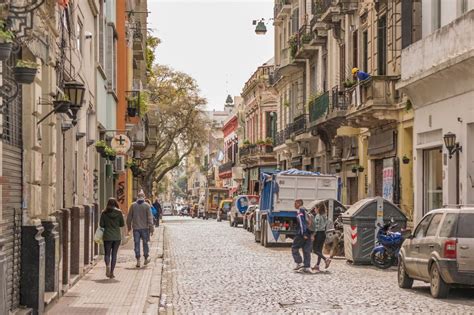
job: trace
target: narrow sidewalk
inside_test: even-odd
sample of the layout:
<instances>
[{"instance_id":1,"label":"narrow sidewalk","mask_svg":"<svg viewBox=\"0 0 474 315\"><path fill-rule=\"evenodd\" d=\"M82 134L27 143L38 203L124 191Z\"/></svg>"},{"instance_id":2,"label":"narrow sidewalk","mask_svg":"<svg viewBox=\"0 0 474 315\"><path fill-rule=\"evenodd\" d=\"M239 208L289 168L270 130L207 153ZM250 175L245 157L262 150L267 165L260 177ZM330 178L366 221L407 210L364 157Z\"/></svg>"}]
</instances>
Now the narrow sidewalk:
<instances>
[{"instance_id":1,"label":"narrow sidewalk","mask_svg":"<svg viewBox=\"0 0 474 315\"><path fill-rule=\"evenodd\" d=\"M79 314L146 314L158 313L161 284L164 228L162 224L155 231L150 243L150 254L152 261L149 265L136 268L133 247L133 238L119 249L118 259L115 271L116 279L109 279L105 277L105 265L103 259L73 287L47 311L47 315L66 314L70 315Z\"/></svg>"}]
</instances>

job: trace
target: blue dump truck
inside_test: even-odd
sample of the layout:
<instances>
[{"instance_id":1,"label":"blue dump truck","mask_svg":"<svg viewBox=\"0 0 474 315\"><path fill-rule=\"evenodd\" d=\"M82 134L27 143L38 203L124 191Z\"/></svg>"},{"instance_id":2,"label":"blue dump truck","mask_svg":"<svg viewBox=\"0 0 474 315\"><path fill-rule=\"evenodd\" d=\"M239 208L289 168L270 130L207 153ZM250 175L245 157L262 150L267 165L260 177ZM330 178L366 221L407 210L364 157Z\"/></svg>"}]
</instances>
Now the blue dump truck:
<instances>
[{"instance_id":1,"label":"blue dump truck","mask_svg":"<svg viewBox=\"0 0 474 315\"><path fill-rule=\"evenodd\" d=\"M313 200L330 198L339 199L339 178L336 176L297 170L288 170L286 171L260 174L261 192L259 208L256 212L254 228L255 241L266 247L273 245L280 244L290 243L297 232L297 222L296 215L298 210L294 208L294 201L297 199L302 199L305 205L309 205Z\"/></svg>"}]
</instances>

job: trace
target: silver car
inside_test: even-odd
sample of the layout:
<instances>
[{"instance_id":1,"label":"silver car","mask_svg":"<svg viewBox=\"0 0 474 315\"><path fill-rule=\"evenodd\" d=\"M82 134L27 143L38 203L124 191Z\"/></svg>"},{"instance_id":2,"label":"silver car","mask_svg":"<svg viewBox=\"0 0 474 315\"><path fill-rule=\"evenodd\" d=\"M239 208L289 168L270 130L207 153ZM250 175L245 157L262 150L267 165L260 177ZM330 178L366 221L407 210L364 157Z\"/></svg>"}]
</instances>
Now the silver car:
<instances>
[{"instance_id":1,"label":"silver car","mask_svg":"<svg viewBox=\"0 0 474 315\"><path fill-rule=\"evenodd\" d=\"M425 215L409 238L403 244L401 249L398 270L398 283L401 288L411 288L415 279L430 283L431 295L436 298L447 298L451 286L474 286L474 208L446 208L432 211Z\"/></svg>"}]
</instances>

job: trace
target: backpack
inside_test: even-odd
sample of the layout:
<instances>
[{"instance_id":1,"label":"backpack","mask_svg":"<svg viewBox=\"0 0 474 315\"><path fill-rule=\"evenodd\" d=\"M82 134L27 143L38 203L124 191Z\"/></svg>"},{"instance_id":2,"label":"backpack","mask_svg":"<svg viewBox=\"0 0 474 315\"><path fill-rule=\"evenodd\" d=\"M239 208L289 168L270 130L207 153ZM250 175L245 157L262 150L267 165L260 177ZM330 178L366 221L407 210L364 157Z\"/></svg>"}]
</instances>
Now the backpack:
<instances>
[{"instance_id":1,"label":"backpack","mask_svg":"<svg viewBox=\"0 0 474 315\"><path fill-rule=\"evenodd\" d=\"M315 230L315 219L314 215L307 210L305 208L305 218L307 227L309 231L314 232Z\"/></svg>"}]
</instances>

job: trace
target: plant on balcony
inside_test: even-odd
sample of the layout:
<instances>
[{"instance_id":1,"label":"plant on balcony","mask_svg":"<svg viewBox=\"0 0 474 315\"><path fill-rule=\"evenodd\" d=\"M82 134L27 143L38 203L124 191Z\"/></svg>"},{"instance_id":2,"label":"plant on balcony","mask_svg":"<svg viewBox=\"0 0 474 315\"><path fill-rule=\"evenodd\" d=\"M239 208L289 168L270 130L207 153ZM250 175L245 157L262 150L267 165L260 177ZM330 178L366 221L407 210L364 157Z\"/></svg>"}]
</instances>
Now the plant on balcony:
<instances>
[{"instance_id":1,"label":"plant on balcony","mask_svg":"<svg viewBox=\"0 0 474 315\"><path fill-rule=\"evenodd\" d=\"M362 173L364 171L364 167L360 165L353 165L352 168L352 172L354 173L358 173L356 172Z\"/></svg>"},{"instance_id":2,"label":"plant on balcony","mask_svg":"<svg viewBox=\"0 0 474 315\"><path fill-rule=\"evenodd\" d=\"M68 96L65 94L63 94L61 98L53 101L53 105L55 113L66 113L69 111L71 104L71 103Z\"/></svg>"},{"instance_id":3,"label":"plant on balcony","mask_svg":"<svg viewBox=\"0 0 474 315\"><path fill-rule=\"evenodd\" d=\"M290 106L290 102L287 100L285 100L283 104L285 107L289 107Z\"/></svg>"},{"instance_id":4,"label":"plant on balcony","mask_svg":"<svg viewBox=\"0 0 474 315\"><path fill-rule=\"evenodd\" d=\"M98 141L97 141L95 145L96 151L100 154L104 153L107 146L106 142L104 140L100 140Z\"/></svg>"},{"instance_id":5,"label":"plant on balcony","mask_svg":"<svg viewBox=\"0 0 474 315\"><path fill-rule=\"evenodd\" d=\"M0 61L4 61L8 59L10 56L12 49L12 44L14 36L14 34L10 31L5 29L5 23L4 21L0 21Z\"/></svg>"},{"instance_id":6,"label":"plant on balcony","mask_svg":"<svg viewBox=\"0 0 474 315\"><path fill-rule=\"evenodd\" d=\"M405 111L406 109L406 111L410 111L411 110L413 106L412 107L412 103L410 99L408 99L406 103Z\"/></svg>"},{"instance_id":7,"label":"plant on balcony","mask_svg":"<svg viewBox=\"0 0 474 315\"><path fill-rule=\"evenodd\" d=\"M248 141L247 139L243 141L243 143L242 148L246 148L250 146L250 144L251 144L249 140Z\"/></svg>"},{"instance_id":8,"label":"plant on balcony","mask_svg":"<svg viewBox=\"0 0 474 315\"><path fill-rule=\"evenodd\" d=\"M312 38L311 34L309 33L305 33L301 36L301 40L302 44L309 44Z\"/></svg>"},{"instance_id":9,"label":"plant on balcony","mask_svg":"<svg viewBox=\"0 0 474 315\"><path fill-rule=\"evenodd\" d=\"M129 117L135 117L137 114L138 108L137 104L138 100L138 97L136 96L129 96L126 98L127 102L127 113Z\"/></svg>"},{"instance_id":10,"label":"plant on balcony","mask_svg":"<svg viewBox=\"0 0 474 315\"><path fill-rule=\"evenodd\" d=\"M148 111L149 95L147 92L143 92L140 94L139 105L139 111L140 117L143 117Z\"/></svg>"},{"instance_id":11,"label":"plant on balcony","mask_svg":"<svg viewBox=\"0 0 474 315\"><path fill-rule=\"evenodd\" d=\"M257 145L261 146L266 144L265 141L260 139L261 140L257 140L256 142L256 146Z\"/></svg>"},{"instance_id":12,"label":"plant on balcony","mask_svg":"<svg viewBox=\"0 0 474 315\"><path fill-rule=\"evenodd\" d=\"M403 164L409 164L410 160L408 156L406 155L405 154L402 158Z\"/></svg>"},{"instance_id":13,"label":"plant on balcony","mask_svg":"<svg viewBox=\"0 0 474 315\"><path fill-rule=\"evenodd\" d=\"M298 48L298 39L296 35L293 35L289 38L288 43L290 46L290 54L293 59L295 58Z\"/></svg>"},{"instance_id":14,"label":"plant on balcony","mask_svg":"<svg viewBox=\"0 0 474 315\"><path fill-rule=\"evenodd\" d=\"M355 80L347 79L346 80L343 84L344 87L346 88L350 88L356 84L357 82Z\"/></svg>"},{"instance_id":15,"label":"plant on balcony","mask_svg":"<svg viewBox=\"0 0 474 315\"><path fill-rule=\"evenodd\" d=\"M113 161L116 159L116 151L112 148L107 146L104 151L108 160Z\"/></svg>"},{"instance_id":16,"label":"plant on balcony","mask_svg":"<svg viewBox=\"0 0 474 315\"><path fill-rule=\"evenodd\" d=\"M39 66L40 65L34 62L25 60L18 60L17 64L16 65L13 70L13 73L16 81L21 84L29 84L33 83L35 77L38 71Z\"/></svg>"},{"instance_id":17,"label":"plant on balcony","mask_svg":"<svg viewBox=\"0 0 474 315\"><path fill-rule=\"evenodd\" d=\"M127 168L129 168L133 171L132 172L136 171L139 167L139 160L135 159L130 159L125 163L125 167Z\"/></svg>"},{"instance_id":18,"label":"plant on balcony","mask_svg":"<svg viewBox=\"0 0 474 315\"><path fill-rule=\"evenodd\" d=\"M271 137L267 137L265 140L265 144L267 145L271 145L272 147L273 143L273 139Z\"/></svg>"}]
</instances>

